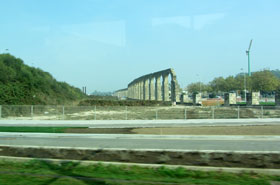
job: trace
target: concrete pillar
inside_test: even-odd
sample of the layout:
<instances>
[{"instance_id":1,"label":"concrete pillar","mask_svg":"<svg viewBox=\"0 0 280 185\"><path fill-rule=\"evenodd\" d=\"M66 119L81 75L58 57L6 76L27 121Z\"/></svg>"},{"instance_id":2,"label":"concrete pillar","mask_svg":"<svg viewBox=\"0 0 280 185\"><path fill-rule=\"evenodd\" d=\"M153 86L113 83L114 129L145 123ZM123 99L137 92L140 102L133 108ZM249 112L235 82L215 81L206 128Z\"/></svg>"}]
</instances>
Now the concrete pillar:
<instances>
[{"instance_id":1,"label":"concrete pillar","mask_svg":"<svg viewBox=\"0 0 280 185\"><path fill-rule=\"evenodd\" d=\"M141 86L140 82L137 82L137 99L140 100L141 98Z\"/></svg>"},{"instance_id":2,"label":"concrete pillar","mask_svg":"<svg viewBox=\"0 0 280 185\"><path fill-rule=\"evenodd\" d=\"M135 82L135 89L134 87L135 90L134 95L134 99L138 99L138 91L139 93L138 88L138 84L139 83Z\"/></svg>"},{"instance_id":3,"label":"concrete pillar","mask_svg":"<svg viewBox=\"0 0 280 185\"><path fill-rule=\"evenodd\" d=\"M171 100L173 103L174 104L175 102L179 102L180 100L181 92L179 84L178 84L176 75L173 69L172 68L170 72L171 78Z\"/></svg>"},{"instance_id":4,"label":"concrete pillar","mask_svg":"<svg viewBox=\"0 0 280 185\"><path fill-rule=\"evenodd\" d=\"M137 94L138 98L136 99L140 100L141 98L141 85L139 81L137 84L137 89L138 89L137 93L139 94Z\"/></svg>"},{"instance_id":5,"label":"concrete pillar","mask_svg":"<svg viewBox=\"0 0 280 185\"><path fill-rule=\"evenodd\" d=\"M147 78L148 79L144 79L144 85L143 89L144 93L144 98L142 99L147 100L149 100L149 79Z\"/></svg>"},{"instance_id":6,"label":"concrete pillar","mask_svg":"<svg viewBox=\"0 0 280 185\"><path fill-rule=\"evenodd\" d=\"M127 98L131 98L130 97L131 86L128 86L128 94Z\"/></svg>"},{"instance_id":7,"label":"concrete pillar","mask_svg":"<svg viewBox=\"0 0 280 185\"><path fill-rule=\"evenodd\" d=\"M133 99L134 97L134 86L133 84L130 88L129 94L129 98Z\"/></svg>"},{"instance_id":8,"label":"concrete pillar","mask_svg":"<svg viewBox=\"0 0 280 185\"><path fill-rule=\"evenodd\" d=\"M171 78L171 100L172 102L176 102L176 95L175 84L175 80L174 82Z\"/></svg>"},{"instance_id":9,"label":"concrete pillar","mask_svg":"<svg viewBox=\"0 0 280 185\"><path fill-rule=\"evenodd\" d=\"M144 100L144 82L142 81L139 82L140 86L140 100Z\"/></svg>"},{"instance_id":10,"label":"concrete pillar","mask_svg":"<svg viewBox=\"0 0 280 185\"><path fill-rule=\"evenodd\" d=\"M193 96L193 105L201 104L201 93L193 93L192 98Z\"/></svg>"},{"instance_id":11,"label":"concrete pillar","mask_svg":"<svg viewBox=\"0 0 280 185\"><path fill-rule=\"evenodd\" d=\"M136 98L134 99L138 99L138 84L139 83L135 82L135 92L133 93L135 93L134 97Z\"/></svg>"},{"instance_id":12,"label":"concrete pillar","mask_svg":"<svg viewBox=\"0 0 280 185\"><path fill-rule=\"evenodd\" d=\"M162 88L163 86L162 90L163 96L163 101L170 101L169 96L169 87L168 78L168 74L164 74L163 76L163 80L162 85L163 83Z\"/></svg>"},{"instance_id":13,"label":"concrete pillar","mask_svg":"<svg viewBox=\"0 0 280 185\"><path fill-rule=\"evenodd\" d=\"M128 91L127 89L128 94L127 92L127 98L130 98L131 88L131 86L128 86Z\"/></svg>"},{"instance_id":14,"label":"concrete pillar","mask_svg":"<svg viewBox=\"0 0 280 185\"><path fill-rule=\"evenodd\" d=\"M247 100L246 105L259 105L260 93L261 92L250 92L252 93L247 93L246 96Z\"/></svg>"},{"instance_id":15,"label":"concrete pillar","mask_svg":"<svg viewBox=\"0 0 280 185\"><path fill-rule=\"evenodd\" d=\"M161 76L156 76L155 81L156 85L155 83L155 99L158 101L162 101L161 85Z\"/></svg>"},{"instance_id":16,"label":"concrete pillar","mask_svg":"<svg viewBox=\"0 0 280 185\"><path fill-rule=\"evenodd\" d=\"M236 105L236 93L225 93L224 98L224 104L225 106Z\"/></svg>"},{"instance_id":17,"label":"concrete pillar","mask_svg":"<svg viewBox=\"0 0 280 185\"><path fill-rule=\"evenodd\" d=\"M132 99L135 99L135 84L132 84L131 86L131 90L130 95Z\"/></svg>"},{"instance_id":18,"label":"concrete pillar","mask_svg":"<svg viewBox=\"0 0 280 185\"><path fill-rule=\"evenodd\" d=\"M149 100L155 100L155 89L154 78L150 78L149 89Z\"/></svg>"},{"instance_id":19,"label":"concrete pillar","mask_svg":"<svg viewBox=\"0 0 280 185\"><path fill-rule=\"evenodd\" d=\"M134 99L138 99L138 94L137 83L135 83L134 86L134 90L133 95Z\"/></svg>"},{"instance_id":20,"label":"concrete pillar","mask_svg":"<svg viewBox=\"0 0 280 185\"><path fill-rule=\"evenodd\" d=\"M275 106L280 106L280 89L278 89L277 91L276 89L275 96Z\"/></svg>"},{"instance_id":21,"label":"concrete pillar","mask_svg":"<svg viewBox=\"0 0 280 185\"><path fill-rule=\"evenodd\" d=\"M183 103L187 103L188 101L188 94L183 93L181 94L180 95L180 102Z\"/></svg>"}]
</instances>

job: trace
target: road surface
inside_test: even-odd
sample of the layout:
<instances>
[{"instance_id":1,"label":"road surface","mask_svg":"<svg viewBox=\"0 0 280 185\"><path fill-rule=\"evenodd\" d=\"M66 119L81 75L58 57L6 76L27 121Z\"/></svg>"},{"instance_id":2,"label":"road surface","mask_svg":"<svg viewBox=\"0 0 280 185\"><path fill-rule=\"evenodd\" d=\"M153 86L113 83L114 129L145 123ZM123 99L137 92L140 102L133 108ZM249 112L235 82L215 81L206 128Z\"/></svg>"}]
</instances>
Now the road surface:
<instances>
[{"instance_id":1,"label":"road surface","mask_svg":"<svg viewBox=\"0 0 280 185\"><path fill-rule=\"evenodd\" d=\"M201 119L179 120L0 120L0 126L27 126L50 127L80 127L101 128L136 128L159 127L173 127L196 126L230 126L253 125L280 125L280 118L267 118L265 119Z\"/></svg>"},{"instance_id":2,"label":"road surface","mask_svg":"<svg viewBox=\"0 0 280 185\"><path fill-rule=\"evenodd\" d=\"M0 133L0 145L20 146L57 147L95 148L104 149L148 149L171 150L212 150L235 151L264 151L269 152L273 151L278 152L280 151L280 136L167 136L145 135L136 135L114 134L59 134L37 133Z\"/></svg>"}]
</instances>

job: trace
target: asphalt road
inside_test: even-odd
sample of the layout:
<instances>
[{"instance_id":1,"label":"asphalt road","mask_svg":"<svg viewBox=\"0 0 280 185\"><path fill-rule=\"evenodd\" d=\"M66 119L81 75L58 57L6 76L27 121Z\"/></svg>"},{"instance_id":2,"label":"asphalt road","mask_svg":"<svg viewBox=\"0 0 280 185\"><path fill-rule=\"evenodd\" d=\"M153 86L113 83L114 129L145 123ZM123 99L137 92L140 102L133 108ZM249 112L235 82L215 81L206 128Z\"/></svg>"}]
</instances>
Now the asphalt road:
<instances>
[{"instance_id":1,"label":"asphalt road","mask_svg":"<svg viewBox=\"0 0 280 185\"><path fill-rule=\"evenodd\" d=\"M27 126L50 127L81 127L102 128L127 128L160 127L173 127L196 126L229 126L252 125L280 125L280 118L267 118L265 119L201 119L179 120L0 120L0 126Z\"/></svg>"},{"instance_id":2,"label":"asphalt road","mask_svg":"<svg viewBox=\"0 0 280 185\"><path fill-rule=\"evenodd\" d=\"M59 134L33 133L0 133L0 145L21 146L56 147L94 148L105 149L143 149L176 150L212 150L235 151L254 151L269 152L273 151L278 152L280 151L280 136L166 136L144 135L136 135L114 134L110 135L106 134Z\"/></svg>"}]
</instances>

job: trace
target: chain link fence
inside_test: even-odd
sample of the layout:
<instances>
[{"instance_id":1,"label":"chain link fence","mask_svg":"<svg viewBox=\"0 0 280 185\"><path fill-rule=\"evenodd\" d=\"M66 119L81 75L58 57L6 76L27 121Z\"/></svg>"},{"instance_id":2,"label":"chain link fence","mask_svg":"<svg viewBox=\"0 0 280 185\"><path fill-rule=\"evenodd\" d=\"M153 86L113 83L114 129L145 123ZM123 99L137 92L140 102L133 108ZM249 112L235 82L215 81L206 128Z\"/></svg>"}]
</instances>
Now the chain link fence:
<instances>
[{"instance_id":1,"label":"chain link fence","mask_svg":"<svg viewBox=\"0 0 280 185\"><path fill-rule=\"evenodd\" d=\"M247 107L243 106L229 107L209 107L187 106L157 107L153 107L141 106L137 107L125 106L62 106L40 105L0 105L0 119L35 120L156 120L179 119L231 119L254 118L280 118L280 108L272 106L271 107L265 106Z\"/></svg>"}]
</instances>

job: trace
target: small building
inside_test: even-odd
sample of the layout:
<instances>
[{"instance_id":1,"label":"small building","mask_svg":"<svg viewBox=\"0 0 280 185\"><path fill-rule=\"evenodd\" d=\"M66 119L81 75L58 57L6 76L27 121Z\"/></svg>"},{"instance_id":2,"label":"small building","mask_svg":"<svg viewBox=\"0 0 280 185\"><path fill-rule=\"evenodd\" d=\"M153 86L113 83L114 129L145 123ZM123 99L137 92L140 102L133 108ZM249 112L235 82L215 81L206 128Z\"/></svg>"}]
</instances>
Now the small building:
<instances>
[{"instance_id":1,"label":"small building","mask_svg":"<svg viewBox=\"0 0 280 185\"><path fill-rule=\"evenodd\" d=\"M246 105L259 105L260 103L259 104L260 100L260 92L250 92L252 93L247 93L246 96L247 96L247 100Z\"/></svg>"},{"instance_id":2,"label":"small building","mask_svg":"<svg viewBox=\"0 0 280 185\"><path fill-rule=\"evenodd\" d=\"M236 105L236 101L237 103L236 98L236 93L225 93L224 98L224 104L225 106Z\"/></svg>"}]
</instances>

